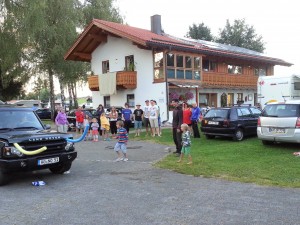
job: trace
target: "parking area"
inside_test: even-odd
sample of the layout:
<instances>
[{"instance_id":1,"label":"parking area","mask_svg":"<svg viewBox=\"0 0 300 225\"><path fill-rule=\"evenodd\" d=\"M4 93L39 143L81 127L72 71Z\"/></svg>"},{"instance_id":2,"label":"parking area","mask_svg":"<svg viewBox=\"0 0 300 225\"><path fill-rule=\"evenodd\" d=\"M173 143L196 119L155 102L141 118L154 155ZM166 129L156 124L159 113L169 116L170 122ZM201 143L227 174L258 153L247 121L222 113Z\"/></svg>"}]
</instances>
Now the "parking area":
<instances>
[{"instance_id":1,"label":"parking area","mask_svg":"<svg viewBox=\"0 0 300 225\"><path fill-rule=\"evenodd\" d=\"M270 224L274 225L299 224L300 190L296 189L274 188L207 178L187 176L170 171L156 168L152 164L167 155L166 146L147 142L135 141L130 141L128 145L129 162L113 162L116 156L112 149L116 141L106 142L101 141L97 143L89 142L82 142L77 144L78 156L69 173L62 175L54 175L47 171L43 171L13 175L12 181L9 185L1 187L1 199L0 218L1 224L65 224L69 225L80 224L228 224ZM31 181L42 180L46 182L45 186L36 187L31 185Z\"/></svg>"}]
</instances>

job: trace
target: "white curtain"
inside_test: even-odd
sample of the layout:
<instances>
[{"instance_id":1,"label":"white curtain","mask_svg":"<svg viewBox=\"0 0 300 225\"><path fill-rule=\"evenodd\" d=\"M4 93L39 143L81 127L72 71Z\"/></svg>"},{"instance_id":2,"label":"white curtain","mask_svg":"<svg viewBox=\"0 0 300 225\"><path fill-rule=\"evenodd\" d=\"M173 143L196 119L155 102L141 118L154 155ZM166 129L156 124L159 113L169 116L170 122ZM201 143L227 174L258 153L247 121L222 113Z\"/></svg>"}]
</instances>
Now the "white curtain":
<instances>
[{"instance_id":1,"label":"white curtain","mask_svg":"<svg viewBox=\"0 0 300 225\"><path fill-rule=\"evenodd\" d=\"M113 95L116 94L116 72L108 72L110 73L100 74L99 76L99 80L98 78L99 84L99 88L100 94L105 96L109 95Z\"/></svg>"}]
</instances>

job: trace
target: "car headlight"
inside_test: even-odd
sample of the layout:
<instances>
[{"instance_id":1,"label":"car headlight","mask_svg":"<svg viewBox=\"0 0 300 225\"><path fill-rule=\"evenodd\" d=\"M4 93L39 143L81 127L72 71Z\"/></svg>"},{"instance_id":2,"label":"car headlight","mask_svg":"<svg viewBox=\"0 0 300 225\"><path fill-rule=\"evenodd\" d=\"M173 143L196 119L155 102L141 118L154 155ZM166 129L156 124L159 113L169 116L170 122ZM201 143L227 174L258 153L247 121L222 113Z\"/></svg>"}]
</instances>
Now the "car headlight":
<instances>
[{"instance_id":1,"label":"car headlight","mask_svg":"<svg viewBox=\"0 0 300 225\"><path fill-rule=\"evenodd\" d=\"M7 143L2 149L2 155L5 157L16 157L14 156L22 157L23 155L23 153L22 153L17 149L14 147L10 146L9 147Z\"/></svg>"},{"instance_id":2,"label":"car headlight","mask_svg":"<svg viewBox=\"0 0 300 225\"><path fill-rule=\"evenodd\" d=\"M74 143L68 142L66 146L65 147L66 152L67 151L71 151L74 150Z\"/></svg>"}]
</instances>

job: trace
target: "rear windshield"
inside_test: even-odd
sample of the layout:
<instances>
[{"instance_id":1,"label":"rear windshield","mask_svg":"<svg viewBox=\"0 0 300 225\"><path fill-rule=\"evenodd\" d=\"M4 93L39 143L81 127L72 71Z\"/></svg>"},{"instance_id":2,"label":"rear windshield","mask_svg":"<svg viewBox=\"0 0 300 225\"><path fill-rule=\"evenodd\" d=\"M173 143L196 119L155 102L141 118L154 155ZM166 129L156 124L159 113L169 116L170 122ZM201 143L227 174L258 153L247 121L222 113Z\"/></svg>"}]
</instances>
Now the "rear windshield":
<instances>
[{"instance_id":1,"label":"rear windshield","mask_svg":"<svg viewBox=\"0 0 300 225\"><path fill-rule=\"evenodd\" d=\"M229 109L211 109L206 113L204 118L227 118L228 113Z\"/></svg>"},{"instance_id":2,"label":"rear windshield","mask_svg":"<svg viewBox=\"0 0 300 225\"><path fill-rule=\"evenodd\" d=\"M262 116L269 117L298 117L299 113L299 105L293 104L272 104L265 106Z\"/></svg>"}]
</instances>

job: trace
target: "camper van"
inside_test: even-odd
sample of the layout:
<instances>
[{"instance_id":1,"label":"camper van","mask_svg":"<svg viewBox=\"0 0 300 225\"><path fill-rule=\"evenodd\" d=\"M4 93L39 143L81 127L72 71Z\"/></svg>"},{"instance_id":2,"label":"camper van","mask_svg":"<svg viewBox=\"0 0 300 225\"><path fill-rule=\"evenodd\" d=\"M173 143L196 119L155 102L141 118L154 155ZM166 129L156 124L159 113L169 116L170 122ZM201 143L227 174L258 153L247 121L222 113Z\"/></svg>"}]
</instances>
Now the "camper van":
<instances>
[{"instance_id":1,"label":"camper van","mask_svg":"<svg viewBox=\"0 0 300 225\"><path fill-rule=\"evenodd\" d=\"M299 100L300 98L300 75L291 75L287 76L262 76L258 78L257 89L257 101L260 105L263 109L265 105L270 104L277 102L284 102L288 100Z\"/></svg>"}]
</instances>

